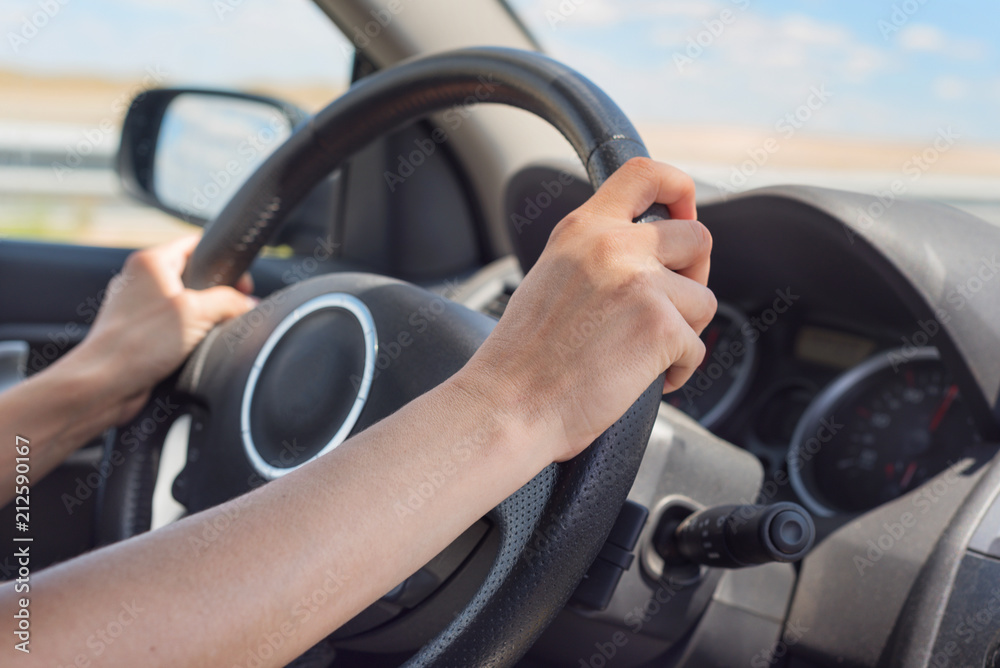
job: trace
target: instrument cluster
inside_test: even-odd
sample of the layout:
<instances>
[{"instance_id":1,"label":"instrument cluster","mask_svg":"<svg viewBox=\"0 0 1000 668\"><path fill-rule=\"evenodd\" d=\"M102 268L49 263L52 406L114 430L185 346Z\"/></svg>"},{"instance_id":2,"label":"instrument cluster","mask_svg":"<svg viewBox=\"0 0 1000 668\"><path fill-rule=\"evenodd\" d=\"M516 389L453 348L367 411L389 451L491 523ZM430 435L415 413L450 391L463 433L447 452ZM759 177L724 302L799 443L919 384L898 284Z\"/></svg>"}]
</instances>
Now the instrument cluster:
<instances>
[{"instance_id":1,"label":"instrument cluster","mask_svg":"<svg viewBox=\"0 0 1000 668\"><path fill-rule=\"evenodd\" d=\"M804 323L774 323L779 319L766 317L771 308L752 318L732 304L721 303L716 317L701 334L706 346L705 360L687 384L663 399L731 442L758 454L771 474L788 480L794 497L819 518L861 513L903 495L967 456L978 456L985 446L956 382L942 363L935 348L896 338L859 335L847 329Z\"/></svg>"}]
</instances>

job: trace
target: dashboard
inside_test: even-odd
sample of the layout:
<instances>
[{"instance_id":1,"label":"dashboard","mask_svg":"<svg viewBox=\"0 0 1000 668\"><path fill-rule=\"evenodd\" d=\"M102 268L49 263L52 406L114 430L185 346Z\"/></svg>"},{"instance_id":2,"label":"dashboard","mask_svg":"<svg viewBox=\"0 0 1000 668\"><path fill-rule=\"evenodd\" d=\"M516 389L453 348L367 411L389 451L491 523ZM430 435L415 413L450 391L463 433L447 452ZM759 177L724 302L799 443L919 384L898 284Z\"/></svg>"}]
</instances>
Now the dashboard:
<instances>
[{"instance_id":1,"label":"dashboard","mask_svg":"<svg viewBox=\"0 0 1000 668\"><path fill-rule=\"evenodd\" d=\"M828 326L818 315L811 319L797 318L794 308L801 295L779 289L772 300L749 312L723 301L716 316L702 334L707 350L703 363L686 385L663 399L725 439L750 451L763 462L767 478L761 493L770 501L795 500L809 509L814 516L831 517L864 512L909 492L964 457L990 454L957 385L934 347L927 344L936 332L919 330L909 342L868 331L863 321L851 328Z\"/></svg>"}]
</instances>

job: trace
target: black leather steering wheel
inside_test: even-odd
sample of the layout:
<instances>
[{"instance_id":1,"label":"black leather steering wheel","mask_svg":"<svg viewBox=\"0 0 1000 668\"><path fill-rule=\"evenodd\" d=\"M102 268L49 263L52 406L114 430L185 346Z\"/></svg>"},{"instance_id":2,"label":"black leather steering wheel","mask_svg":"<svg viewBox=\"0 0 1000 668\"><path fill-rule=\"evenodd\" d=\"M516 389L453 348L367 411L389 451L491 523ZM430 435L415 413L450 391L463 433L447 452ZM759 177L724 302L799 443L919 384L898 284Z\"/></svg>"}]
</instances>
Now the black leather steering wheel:
<instances>
[{"instance_id":1,"label":"black leather steering wheel","mask_svg":"<svg viewBox=\"0 0 1000 668\"><path fill-rule=\"evenodd\" d=\"M429 389L460 368L492 328L489 319L400 281L362 274L335 274L299 283L266 298L253 312L213 330L166 390L188 399L194 416L187 466L174 485L174 494L193 512L248 490L255 465L247 460L247 429L260 439L283 414L284 370L302 361L295 351L311 351L308 364L327 364L314 376L333 379L310 387L314 395L335 404L340 393L365 399L349 430L353 434ZM412 60L366 78L304 124L250 178L206 231L183 275L186 285L196 288L235 283L290 212L322 178L371 140L410 121L471 101L512 105L536 113L560 130L575 148L595 188L630 158L648 155L639 135L621 111L600 89L576 72L538 53L483 47ZM577 459L549 467L487 516L501 535L497 556L479 590L455 619L407 663L413 666L510 666L519 659L567 601L603 545L634 480L657 413L663 380L661 375L626 413ZM148 529L151 490L157 466L157 438L137 449L118 441L108 454L122 459L103 491L101 526L105 541L123 538ZM368 331L346 304L360 303L371 319L372 334L392 333L412 310L435 299L442 302L433 335L418 342L419 353L389 367L363 391L346 383L346 369L366 367L375 349L364 346ZM298 426L314 432L308 440L324 443L335 427L314 411ZM301 314L320 302L328 320L299 326ZM658 204L637 221L666 218L666 209ZM265 350L284 359L283 368L269 367ZM355 407L349 402L323 413L349 414ZM283 347L283 327L297 339ZM354 331L353 337L330 334L332 329ZM295 465L320 452L313 446Z\"/></svg>"}]
</instances>

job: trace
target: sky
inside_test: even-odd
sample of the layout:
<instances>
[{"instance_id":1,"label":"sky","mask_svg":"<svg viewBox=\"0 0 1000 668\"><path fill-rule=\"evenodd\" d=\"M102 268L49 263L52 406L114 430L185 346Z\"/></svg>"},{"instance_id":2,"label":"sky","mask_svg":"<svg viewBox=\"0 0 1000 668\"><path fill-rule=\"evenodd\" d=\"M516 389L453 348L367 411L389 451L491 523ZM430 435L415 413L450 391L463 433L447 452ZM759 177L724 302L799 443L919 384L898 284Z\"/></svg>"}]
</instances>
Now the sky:
<instances>
[{"instance_id":1,"label":"sky","mask_svg":"<svg viewBox=\"0 0 1000 668\"><path fill-rule=\"evenodd\" d=\"M341 85L347 81L352 55L349 42L320 10L308 0L4 0L0 7L0 68L33 73L94 75L127 78L141 77L147 66L164 70L173 83L236 87L258 81ZM58 10L24 44L17 38L32 30L25 23L39 16L41 4L59 5Z\"/></svg>"},{"instance_id":2,"label":"sky","mask_svg":"<svg viewBox=\"0 0 1000 668\"><path fill-rule=\"evenodd\" d=\"M735 125L770 128L824 91L822 108L810 115L807 131L814 133L925 141L941 128L951 127L967 141L1000 145L1000 2L987 0L512 0L511 4L550 53L591 77L636 120ZM145 67L160 66L174 83L236 87L259 81L343 85L350 66L349 43L308 0L5 0L0 10L0 69L47 74L82 74L124 78L140 76ZM60 8L32 34L32 21L46 5Z\"/></svg>"},{"instance_id":3,"label":"sky","mask_svg":"<svg viewBox=\"0 0 1000 668\"><path fill-rule=\"evenodd\" d=\"M600 85L634 118L769 126L807 101L813 87L826 87L829 100L810 120L809 131L822 133L922 139L948 123L967 137L1000 144L1000 4L994 0L569 0L560 9L560 0L514 0L512 4L552 54L578 68Z\"/></svg>"}]
</instances>

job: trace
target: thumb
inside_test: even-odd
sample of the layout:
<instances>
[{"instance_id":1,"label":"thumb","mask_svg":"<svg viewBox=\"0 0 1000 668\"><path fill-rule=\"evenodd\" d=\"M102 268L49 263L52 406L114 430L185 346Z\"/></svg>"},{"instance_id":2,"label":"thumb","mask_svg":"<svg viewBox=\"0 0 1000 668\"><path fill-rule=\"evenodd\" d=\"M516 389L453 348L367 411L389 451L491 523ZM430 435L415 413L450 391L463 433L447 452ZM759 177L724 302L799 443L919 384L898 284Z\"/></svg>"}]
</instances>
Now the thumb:
<instances>
[{"instance_id":1,"label":"thumb","mask_svg":"<svg viewBox=\"0 0 1000 668\"><path fill-rule=\"evenodd\" d=\"M255 307L259 300L248 296L229 286L218 286L193 292L203 317L211 321L213 325L228 319L239 316Z\"/></svg>"}]
</instances>

